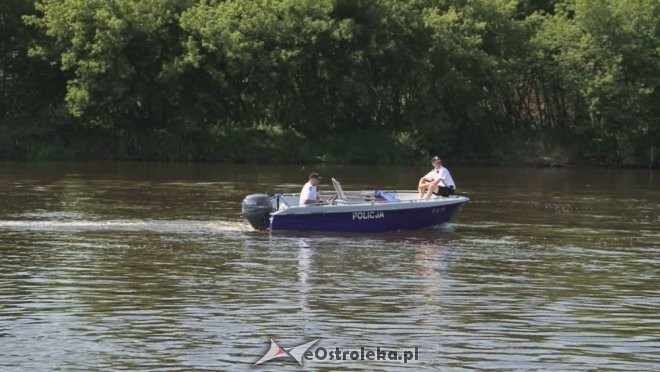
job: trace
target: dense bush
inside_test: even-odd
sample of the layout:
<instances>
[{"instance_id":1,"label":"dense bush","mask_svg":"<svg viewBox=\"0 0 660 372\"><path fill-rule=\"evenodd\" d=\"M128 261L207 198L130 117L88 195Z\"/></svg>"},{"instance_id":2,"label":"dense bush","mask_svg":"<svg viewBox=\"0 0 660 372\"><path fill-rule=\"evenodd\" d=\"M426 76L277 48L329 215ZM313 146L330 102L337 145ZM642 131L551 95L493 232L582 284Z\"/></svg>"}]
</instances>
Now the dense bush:
<instances>
[{"instance_id":1,"label":"dense bush","mask_svg":"<svg viewBox=\"0 0 660 372\"><path fill-rule=\"evenodd\" d=\"M309 161L376 163L410 162L434 152L472 162L527 162L543 156L564 157L606 165L648 165L649 149L660 144L660 0L517 0L70 0L4 0L0 5L0 156L7 158L96 158L251 161L261 159L290 162Z\"/></svg>"}]
</instances>

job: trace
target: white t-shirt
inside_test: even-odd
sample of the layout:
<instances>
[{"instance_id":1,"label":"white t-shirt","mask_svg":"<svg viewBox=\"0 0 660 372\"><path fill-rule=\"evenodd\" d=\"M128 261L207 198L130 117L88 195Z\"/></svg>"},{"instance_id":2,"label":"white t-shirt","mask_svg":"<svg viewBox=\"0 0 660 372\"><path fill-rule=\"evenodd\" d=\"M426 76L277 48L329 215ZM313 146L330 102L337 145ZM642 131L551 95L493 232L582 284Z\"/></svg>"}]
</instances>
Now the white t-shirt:
<instances>
[{"instance_id":1,"label":"white t-shirt","mask_svg":"<svg viewBox=\"0 0 660 372\"><path fill-rule=\"evenodd\" d=\"M312 185L309 181L303 187L301 191L300 196L299 204L301 205L305 205L307 200L311 200L316 201L318 197L317 191L317 187Z\"/></svg>"},{"instance_id":2,"label":"white t-shirt","mask_svg":"<svg viewBox=\"0 0 660 372\"><path fill-rule=\"evenodd\" d=\"M425 179L432 182L440 178L439 186L444 186L448 187L452 186L456 189L456 186L450 173L448 169L442 166L439 170L433 169L425 176Z\"/></svg>"}]
</instances>

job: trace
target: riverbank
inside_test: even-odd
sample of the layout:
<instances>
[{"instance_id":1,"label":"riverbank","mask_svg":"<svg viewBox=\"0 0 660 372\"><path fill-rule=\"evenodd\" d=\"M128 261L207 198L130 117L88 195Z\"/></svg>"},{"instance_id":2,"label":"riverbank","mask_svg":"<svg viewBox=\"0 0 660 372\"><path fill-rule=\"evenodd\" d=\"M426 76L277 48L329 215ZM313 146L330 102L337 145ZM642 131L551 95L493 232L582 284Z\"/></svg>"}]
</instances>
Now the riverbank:
<instances>
[{"instance_id":1,"label":"riverbank","mask_svg":"<svg viewBox=\"0 0 660 372\"><path fill-rule=\"evenodd\" d=\"M414 132L357 131L349 135L339 134L314 137L275 125L213 127L208 130L184 133L156 130L146 133L84 128L61 125L54 127L52 131L34 132L17 130L0 132L0 159L9 160L32 161L138 160L147 161L303 164L409 165L426 164L426 159L433 154L437 154L454 164L470 166L597 167L614 168L646 168L660 165L658 157L651 154L652 150L623 153L603 151L599 152L581 138L557 131L551 132L491 133L487 135L472 135L465 138L454 132L432 138Z\"/></svg>"}]
</instances>

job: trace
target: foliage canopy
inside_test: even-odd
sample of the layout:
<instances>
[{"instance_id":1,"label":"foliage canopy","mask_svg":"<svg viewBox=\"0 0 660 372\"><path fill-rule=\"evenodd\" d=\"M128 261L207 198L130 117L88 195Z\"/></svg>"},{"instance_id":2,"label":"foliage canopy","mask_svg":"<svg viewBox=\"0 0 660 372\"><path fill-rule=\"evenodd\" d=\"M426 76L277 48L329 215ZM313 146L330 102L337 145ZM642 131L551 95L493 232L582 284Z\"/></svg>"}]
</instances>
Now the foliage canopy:
<instances>
[{"instance_id":1,"label":"foliage canopy","mask_svg":"<svg viewBox=\"0 0 660 372\"><path fill-rule=\"evenodd\" d=\"M4 0L0 7L0 157L85 157L178 160L252 160L264 158L286 161L403 162L438 152L462 160L498 160L556 151L603 165L640 165L647 161L649 148L660 144L660 0L228 0Z\"/></svg>"}]
</instances>

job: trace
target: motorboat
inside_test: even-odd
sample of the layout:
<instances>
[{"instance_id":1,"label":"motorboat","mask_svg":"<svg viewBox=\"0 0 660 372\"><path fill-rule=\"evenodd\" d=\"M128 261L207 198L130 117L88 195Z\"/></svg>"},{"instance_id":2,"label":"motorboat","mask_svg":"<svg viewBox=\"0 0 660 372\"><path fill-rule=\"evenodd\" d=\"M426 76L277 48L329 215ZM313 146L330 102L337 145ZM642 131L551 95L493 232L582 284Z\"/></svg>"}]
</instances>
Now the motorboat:
<instances>
[{"instance_id":1,"label":"motorboat","mask_svg":"<svg viewBox=\"0 0 660 372\"><path fill-rule=\"evenodd\" d=\"M430 227L448 222L469 199L464 196L453 195L448 197L437 196L427 199L420 199L417 190L395 191L397 190L344 191L339 181L332 177L334 191L324 203L316 204L299 205L300 194L278 194L271 196L264 194L252 194L245 197L242 204L242 215L256 230L267 230L341 232L379 232L416 229Z\"/></svg>"}]
</instances>

